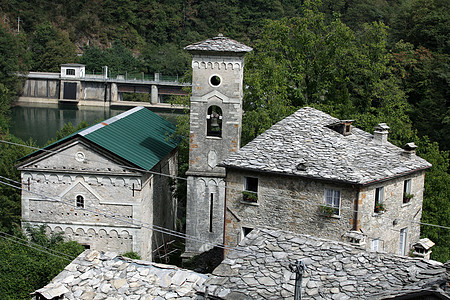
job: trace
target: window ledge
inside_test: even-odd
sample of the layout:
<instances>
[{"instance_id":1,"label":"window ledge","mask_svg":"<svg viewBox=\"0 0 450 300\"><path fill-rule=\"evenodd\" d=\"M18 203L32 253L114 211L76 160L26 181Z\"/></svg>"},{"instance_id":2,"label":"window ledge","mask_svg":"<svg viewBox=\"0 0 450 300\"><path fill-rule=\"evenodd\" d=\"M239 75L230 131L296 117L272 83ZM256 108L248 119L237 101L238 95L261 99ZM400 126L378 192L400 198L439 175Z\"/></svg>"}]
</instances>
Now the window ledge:
<instances>
[{"instance_id":1,"label":"window ledge","mask_svg":"<svg viewBox=\"0 0 450 300\"><path fill-rule=\"evenodd\" d=\"M372 216L376 217L379 216L383 215L385 212L386 211L381 211L383 212L373 212Z\"/></svg>"},{"instance_id":2,"label":"window ledge","mask_svg":"<svg viewBox=\"0 0 450 300\"><path fill-rule=\"evenodd\" d=\"M411 202L412 201L410 201L406 203L402 203L401 207L404 208L402 207L406 207L412 205Z\"/></svg>"},{"instance_id":3,"label":"window ledge","mask_svg":"<svg viewBox=\"0 0 450 300\"><path fill-rule=\"evenodd\" d=\"M328 216L324 214L321 215L321 216L328 219L341 219L341 216L339 215L334 215Z\"/></svg>"},{"instance_id":4,"label":"window ledge","mask_svg":"<svg viewBox=\"0 0 450 300\"><path fill-rule=\"evenodd\" d=\"M222 140L222 137L210 136L208 136L207 134L206 139L221 140Z\"/></svg>"},{"instance_id":5,"label":"window ledge","mask_svg":"<svg viewBox=\"0 0 450 300\"><path fill-rule=\"evenodd\" d=\"M257 202L252 202L248 201L240 200L240 203L253 206L258 206L261 205Z\"/></svg>"}]
</instances>

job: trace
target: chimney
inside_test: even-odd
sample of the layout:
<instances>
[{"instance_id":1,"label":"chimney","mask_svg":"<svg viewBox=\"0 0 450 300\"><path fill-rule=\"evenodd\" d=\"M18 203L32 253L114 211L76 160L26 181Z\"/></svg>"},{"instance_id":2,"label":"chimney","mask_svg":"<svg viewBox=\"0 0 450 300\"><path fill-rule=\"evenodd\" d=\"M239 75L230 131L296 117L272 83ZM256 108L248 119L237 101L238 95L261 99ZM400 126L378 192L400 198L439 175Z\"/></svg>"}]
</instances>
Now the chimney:
<instances>
[{"instance_id":1,"label":"chimney","mask_svg":"<svg viewBox=\"0 0 450 300\"><path fill-rule=\"evenodd\" d=\"M431 248L436 244L427 238L422 238L424 239L421 239L412 246L413 248L413 253L412 253L414 257L418 257L423 258L428 260L430 259L431 251L432 253Z\"/></svg>"},{"instance_id":2,"label":"chimney","mask_svg":"<svg viewBox=\"0 0 450 300\"><path fill-rule=\"evenodd\" d=\"M415 155L415 150L417 147L414 142L412 142L405 144L403 147L404 151L403 154L407 156L411 156Z\"/></svg>"},{"instance_id":3,"label":"chimney","mask_svg":"<svg viewBox=\"0 0 450 300\"><path fill-rule=\"evenodd\" d=\"M388 134L390 127L385 123L380 123L373 129L375 129L374 134L374 140L379 143L382 144L386 143L387 142Z\"/></svg>"}]
</instances>

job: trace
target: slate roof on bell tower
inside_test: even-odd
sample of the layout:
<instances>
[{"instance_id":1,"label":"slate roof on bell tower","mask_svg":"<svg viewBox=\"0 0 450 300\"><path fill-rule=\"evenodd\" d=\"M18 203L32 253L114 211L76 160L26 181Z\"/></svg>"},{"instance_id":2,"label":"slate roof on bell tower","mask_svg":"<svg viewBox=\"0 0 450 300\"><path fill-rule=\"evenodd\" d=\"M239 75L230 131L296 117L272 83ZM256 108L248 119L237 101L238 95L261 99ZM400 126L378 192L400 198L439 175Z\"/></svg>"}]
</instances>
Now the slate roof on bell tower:
<instances>
[{"instance_id":1,"label":"slate roof on bell tower","mask_svg":"<svg viewBox=\"0 0 450 300\"><path fill-rule=\"evenodd\" d=\"M244 53L249 52L253 50L252 48L234 40L223 36L223 35L219 34L218 36L199 42L186 46L184 49L190 52L211 52L240 53Z\"/></svg>"}]
</instances>

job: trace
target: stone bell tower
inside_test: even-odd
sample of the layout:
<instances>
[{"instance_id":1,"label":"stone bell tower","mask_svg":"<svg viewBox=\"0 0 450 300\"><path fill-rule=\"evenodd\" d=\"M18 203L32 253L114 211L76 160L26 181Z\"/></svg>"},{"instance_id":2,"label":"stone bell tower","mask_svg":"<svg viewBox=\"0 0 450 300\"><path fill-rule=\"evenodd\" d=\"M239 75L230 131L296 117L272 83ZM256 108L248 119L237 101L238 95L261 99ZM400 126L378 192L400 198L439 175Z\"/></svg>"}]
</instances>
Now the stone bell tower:
<instances>
[{"instance_id":1,"label":"stone bell tower","mask_svg":"<svg viewBox=\"0 0 450 300\"><path fill-rule=\"evenodd\" d=\"M192 66L193 72L190 111L190 131L189 162L187 189L186 235L188 235L184 257L189 257L213 248L213 244L223 244L225 204L225 168L216 166L231 153L236 152L240 146L242 115L243 81L244 57L252 48L231 39L219 35L213 38L187 46L185 50L192 54Z\"/></svg>"}]
</instances>

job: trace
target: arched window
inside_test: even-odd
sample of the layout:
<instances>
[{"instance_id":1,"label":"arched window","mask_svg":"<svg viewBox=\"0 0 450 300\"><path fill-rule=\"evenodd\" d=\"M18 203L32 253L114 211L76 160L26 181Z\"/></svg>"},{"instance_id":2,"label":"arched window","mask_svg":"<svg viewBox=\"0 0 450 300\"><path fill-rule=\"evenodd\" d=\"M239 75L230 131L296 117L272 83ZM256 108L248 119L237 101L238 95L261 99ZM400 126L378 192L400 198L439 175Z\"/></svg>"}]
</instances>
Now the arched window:
<instances>
[{"instance_id":1,"label":"arched window","mask_svg":"<svg viewBox=\"0 0 450 300\"><path fill-rule=\"evenodd\" d=\"M207 136L220 137L222 137L222 111L220 107L213 105L208 108L207 117Z\"/></svg>"},{"instance_id":2,"label":"arched window","mask_svg":"<svg viewBox=\"0 0 450 300\"><path fill-rule=\"evenodd\" d=\"M76 206L82 208L84 208L84 200L83 196L79 195L76 198Z\"/></svg>"}]
</instances>

